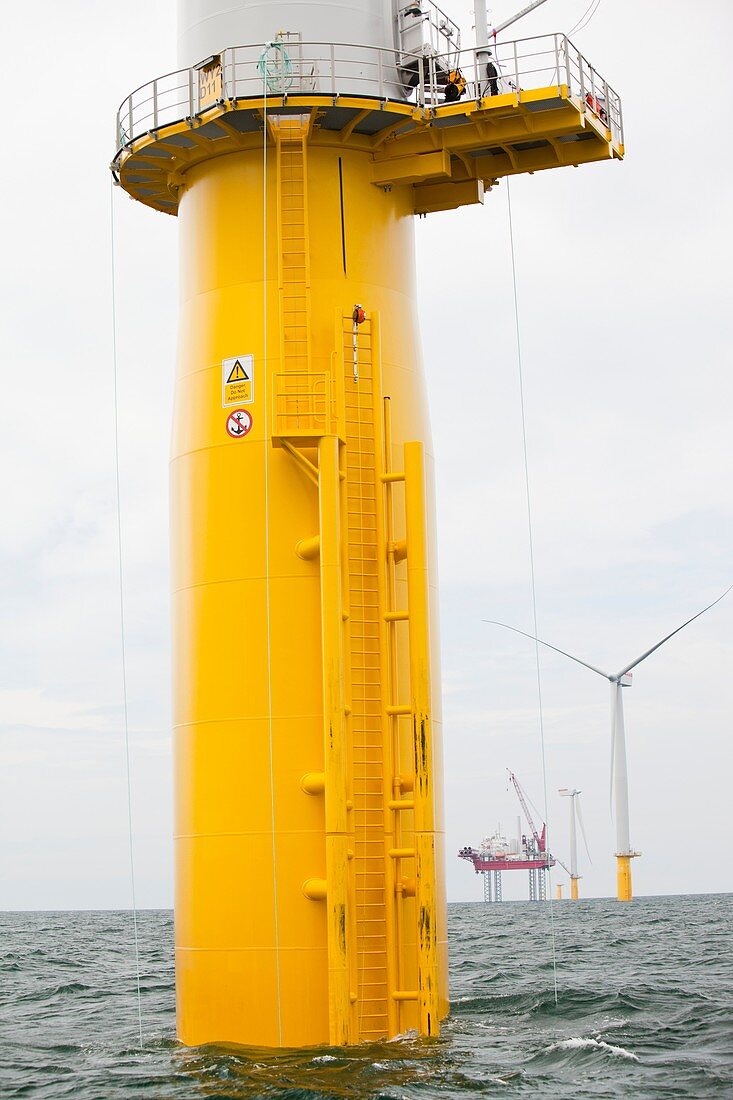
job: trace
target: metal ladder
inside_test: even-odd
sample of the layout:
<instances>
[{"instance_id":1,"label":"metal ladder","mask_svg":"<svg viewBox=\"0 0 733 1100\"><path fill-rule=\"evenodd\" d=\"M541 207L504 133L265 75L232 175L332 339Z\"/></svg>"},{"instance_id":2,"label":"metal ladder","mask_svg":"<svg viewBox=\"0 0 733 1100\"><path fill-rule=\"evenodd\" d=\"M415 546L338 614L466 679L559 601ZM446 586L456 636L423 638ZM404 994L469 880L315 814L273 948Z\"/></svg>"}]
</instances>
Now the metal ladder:
<instances>
[{"instance_id":1,"label":"metal ladder","mask_svg":"<svg viewBox=\"0 0 733 1100\"><path fill-rule=\"evenodd\" d=\"M274 116L270 120L276 142L277 162L278 281L279 285L281 361L283 371L310 371L311 363L310 319L310 273L307 204L307 123L298 116Z\"/></svg>"},{"instance_id":2,"label":"metal ladder","mask_svg":"<svg viewBox=\"0 0 733 1100\"><path fill-rule=\"evenodd\" d=\"M357 332L350 318L337 314L334 370L315 372L311 368L305 167L305 132L302 125L287 127L279 122L275 130L278 142L278 231L280 266L281 372L274 376L273 443L286 449L318 488L319 531L300 540L295 551L302 557L320 561L323 660L324 766L300 779L305 793L325 798L326 879L306 878L302 887L306 898L326 903L329 980L329 1037L332 1044L379 1039L403 1030L401 1004L416 1001L418 1030L429 1037L439 1034L433 780L428 624L428 593L423 454L422 443L405 443L403 473L389 470L389 422L381 392L378 316L372 314ZM409 702L398 700L396 623L406 621L409 638ZM406 538L401 546L394 542L393 484L402 481L405 488ZM401 720L407 720L413 764L408 775L396 774ZM408 607L401 611L395 604L395 567L406 558ZM414 898L415 926L406 936L404 901ZM411 812L410 844L401 846L401 816ZM416 974L416 989L404 989L405 971ZM317 448L317 464L308 456Z\"/></svg>"},{"instance_id":3,"label":"metal ladder","mask_svg":"<svg viewBox=\"0 0 733 1100\"><path fill-rule=\"evenodd\" d=\"M386 881L384 855L384 763L382 713L382 668L377 521L381 429L377 419L380 384L378 358L373 355L372 330L376 323L370 316L359 328L344 316L341 335L346 448L346 499L347 577L349 597L348 645L349 653L349 701L351 726L356 941L359 1031L361 1039L376 1040L389 1034L388 1008L389 990L387 951ZM354 362L358 363L358 382L355 376Z\"/></svg>"},{"instance_id":4,"label":"metal ladder","mask_svg":"<svg viewBox=\"0 0 733 1100\"><path fill-rule=\"evenodd\" d=\"M395 1006L397 1030L404 1029L400 1009L404 1001L417 1003L417 1024L420 1035L437 1036L440 1030L440 1004L438 987L436 870L429 628L429 595L424 456L422 442L404 443L404 469L395 473L391 468L392 441L389 397L383 399L383 471L381 475L384 520L382 553L386 564L382 618L384 623L386 659L385 752L392 787L385 804L387 873L390 889L394 951L392 997ZM403 988L407 947L405 899L415 898L417 989ZM407 702L400 698L397 655L397 630L399 622L407 622L409 662ZM404 485L405 539L395 540L394 484ZM402 739L401 721L409 726L407 737L412 756L412 772L402 773L398 769ZM407 608L398 607L397 565L404 559L406 563ZM413 812L412 843L403 844L402 814Z\"/></svg>"}]
</instances>

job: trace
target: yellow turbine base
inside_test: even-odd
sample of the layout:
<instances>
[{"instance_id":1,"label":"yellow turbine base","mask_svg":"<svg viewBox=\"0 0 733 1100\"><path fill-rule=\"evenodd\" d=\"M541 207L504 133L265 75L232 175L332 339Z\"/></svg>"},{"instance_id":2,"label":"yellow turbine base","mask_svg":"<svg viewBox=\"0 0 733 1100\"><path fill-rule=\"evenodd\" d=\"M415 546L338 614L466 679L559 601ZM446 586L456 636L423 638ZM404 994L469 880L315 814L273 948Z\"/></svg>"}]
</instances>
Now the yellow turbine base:
<instances>
[{"instance_id":1,"label":"yellow turbine base","mask_svg":"<svg viewBox=\"0 0 733 1100\"><path fill-rule=\"evenodd\" d=\"M262 145L195 164L184 175L179 198L181 313L171 480L176 801L176 954L178 1035L184 1043L291 1047L376 1041L413 1029L434 1037L448 1008L434 516L430 435L418 329L412 193L373 186L371 150L309 146L307 127L296 117L268 118L267 170ZM357 332L351 321L355 302L367 312Z\"/></svg>"},{"instance_id":2,"label":"yellow turbine base","mask_svg":"<svg viewBox=\"0 0 733 1100\"><path fill-rule=\"evenodd\" d=\"M574 878L571 881L571 900L578 900L579 896L578 889L578 880Z\"/></svg>"},{"instance_id":3,"label":"yellow turbine base","mask_svg":"<svg viewBox=\"0 0 733 1100\"><path fill-rule=\"evenodd\" d=\"M632 900L631 856L626 855L616 855L617 863L617 897L619 901L628 901Z\"/></svg>"}]
</instances>

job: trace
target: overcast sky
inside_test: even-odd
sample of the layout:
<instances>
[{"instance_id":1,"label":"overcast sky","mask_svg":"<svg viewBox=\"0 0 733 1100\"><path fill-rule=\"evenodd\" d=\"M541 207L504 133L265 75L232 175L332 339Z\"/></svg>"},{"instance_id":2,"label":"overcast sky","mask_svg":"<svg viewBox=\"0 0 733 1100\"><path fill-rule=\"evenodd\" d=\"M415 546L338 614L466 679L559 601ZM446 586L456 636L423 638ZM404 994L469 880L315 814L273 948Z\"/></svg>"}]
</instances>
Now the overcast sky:
<instances>
[{"instance_id":1,"label":"overcast sky","mask_svg":"<svg viewBox=\"0 0 733 1100\"><path fill-rule=\"evenodd\" d=\"M603 2L576 43L623 96L628 159L512 180L535 539L540 635L599 666L617 669L733 583L731 312L731 6L723 2ZM2 242L0 317L0 909L124 907L129 901L115 519L110 271L110 162L116 105L131 88L175 67L175 5L169 0L129 0L122 10L87 0L45 1L4 10L5 57L11 59L0 154ZM533 645L480 622L491 617L531 630L531 601L505 183L477 207L418 221L420 297L438 476L449 898L480 898L480 879L454 854L501 824L513 831L518 807L505 782L510 767L541 806L542 783ZM119 192L113 196L116 216L123 526L137 899L142 906L169 906L172 898L167 473L176 333L176 221L137 206ZM631 839L644 856L633 868L639 894L731 890L733 867L727 858L731 778L733 594L641 667L625 697L631 792ZM560 786L580 787L593 863L583 862L582 894L615 892L614 835L609 812L609 686L589 672L543 652L542 667L552 847L567 861L568 805L556 795ZM522 24L522 35L572 28L587 0L551 0ZM526 896L526 876L505 876L505 896ZM469 7L445 3L470 39ZM522 5L501 2L492 11L494 23Z\"/></svg>"}]
</instances>

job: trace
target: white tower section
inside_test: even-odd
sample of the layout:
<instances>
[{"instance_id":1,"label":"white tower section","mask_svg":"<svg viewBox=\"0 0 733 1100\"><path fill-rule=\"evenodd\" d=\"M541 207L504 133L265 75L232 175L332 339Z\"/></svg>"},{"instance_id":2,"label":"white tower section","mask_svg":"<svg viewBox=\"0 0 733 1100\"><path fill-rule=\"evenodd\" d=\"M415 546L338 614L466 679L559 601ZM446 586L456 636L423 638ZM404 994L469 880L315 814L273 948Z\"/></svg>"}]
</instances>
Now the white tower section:
<instances>
[{"instance_id":1,"label":"white tower section","mask_svg":"<svg viewBox=\"0 0 733 1100\"><path fill-rule=\"evenodd\" d=\"M188 67L228 47L245 44L270 42L282 31L301 35L303 41L313 42L357 44L394 50L396 46L396 8L392 0L332 0L326 3L314 0L198 0L178 0L178 58L181 66Z\"/></svg>"}]
</instances>

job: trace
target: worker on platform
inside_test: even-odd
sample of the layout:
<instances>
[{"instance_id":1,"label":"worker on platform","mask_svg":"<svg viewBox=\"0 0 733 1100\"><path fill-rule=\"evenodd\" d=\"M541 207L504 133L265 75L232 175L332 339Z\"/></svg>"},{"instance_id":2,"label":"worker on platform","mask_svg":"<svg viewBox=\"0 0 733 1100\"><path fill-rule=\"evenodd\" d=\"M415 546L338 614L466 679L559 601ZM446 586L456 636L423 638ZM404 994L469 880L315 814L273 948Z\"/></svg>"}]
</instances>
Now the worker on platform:
<instances>
[{"instance_id":1,"label":"worker on platform","mask_svg":"<svg viewBox=\"0 0 733 1100\"><path fill-rule=\"evenodd\" d=\"M495 64L491 54L489 53L486 68L486 74L488 83L487 86L488 95L499 95L499 70Z\"/></svg>"}]
</instances>

